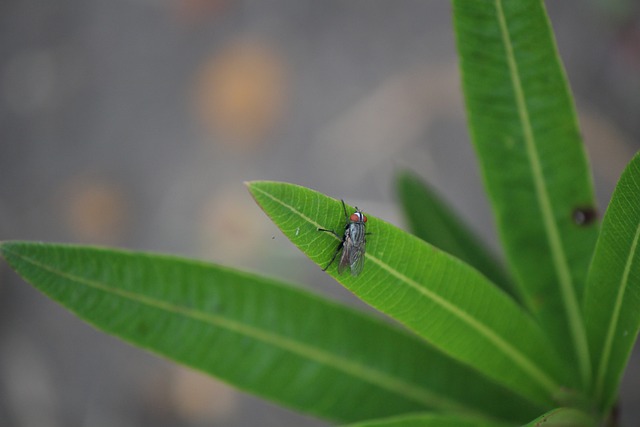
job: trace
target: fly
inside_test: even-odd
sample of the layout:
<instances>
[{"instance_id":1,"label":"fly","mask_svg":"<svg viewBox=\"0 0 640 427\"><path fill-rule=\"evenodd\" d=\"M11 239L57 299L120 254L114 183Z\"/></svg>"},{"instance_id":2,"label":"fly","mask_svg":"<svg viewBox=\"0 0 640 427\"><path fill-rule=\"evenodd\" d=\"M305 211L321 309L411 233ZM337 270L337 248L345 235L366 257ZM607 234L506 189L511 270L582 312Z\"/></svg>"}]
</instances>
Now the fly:
<instances>
[{"instance_id":1,"label":"fly","mask_svg":"<svg viewBox=\"0 0 640 427\"><path fill-rule=\"evenodd\" d=\"M356 211L348 216L344 201L342 199L342 204L346 223L344 233L342 237L333 230L318 228L318 231L328 232L333 234L341 240L332 258L323 271L326 271L330 265L334 262L338 254L342 249L342 253L338 267L338 274L341 274L348 265L351 271L352 276L357 276L362 270L364 265L366 237L366 226L367 218L356 206Z\"/></svg>"}]
</instances>

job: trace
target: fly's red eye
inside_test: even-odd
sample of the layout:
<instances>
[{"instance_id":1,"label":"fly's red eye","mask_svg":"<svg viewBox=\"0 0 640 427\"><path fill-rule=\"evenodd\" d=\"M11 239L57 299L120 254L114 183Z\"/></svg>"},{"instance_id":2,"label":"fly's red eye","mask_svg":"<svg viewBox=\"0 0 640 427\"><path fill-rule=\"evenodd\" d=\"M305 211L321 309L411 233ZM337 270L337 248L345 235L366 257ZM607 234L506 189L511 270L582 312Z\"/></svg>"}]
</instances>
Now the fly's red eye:
<instances>
[{"instance_id":1,"label":"fly's red eye","mask_svg":"<svg viewBox=\"0 0 640 427\"><path fill-rule=\"evenodd\" d=\"M350 221L353 222L365 222L367 221L367 217L359 211L354 213L350 216Z\"/></svg>"}]
</instances>

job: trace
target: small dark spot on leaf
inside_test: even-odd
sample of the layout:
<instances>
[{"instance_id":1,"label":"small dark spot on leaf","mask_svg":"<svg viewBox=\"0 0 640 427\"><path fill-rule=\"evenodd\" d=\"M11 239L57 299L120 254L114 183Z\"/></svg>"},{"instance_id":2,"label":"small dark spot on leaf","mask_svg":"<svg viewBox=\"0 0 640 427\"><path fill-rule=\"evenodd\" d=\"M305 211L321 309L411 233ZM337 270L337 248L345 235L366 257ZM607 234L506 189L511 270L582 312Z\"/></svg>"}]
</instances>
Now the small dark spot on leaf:
<instances>
[{"instance_id":1,"label":"small dark spot on leaf","mask_svg":"<svg viewBox=\"0 0 640 427\"><path fill-rule=\"evenodd\" d=\"M140 336L144 336L148 334L150 330L150 328L146 321L142 321L136 325L136 331Z\"/></svg>"},{"instance_id":2,"label":"small dark spot on leaf","mask_svg":"<svg viewBox=\"0 0 640 427\"><path fill-rule=\"evenodd\" d=\"M579 207L574 209L572 214L572 218L575 224L582 226L587 226L593 223L597 219L598 215L596 209L593 207L587 206L585 207Z\"/></svg>"},{"instance_id":3,"label":"small dark spot on leaf","mask_svg":"<svg viewBox=\"0 0 640 427\"><path fill-rule=\"evenodd\" d=\"M547 300L544 295L540 294L533 294L532 297L531 301L533 308L534 311L536 312L541 310L547 302Z\"/></svg>"},{"instance_id":4,"label":"small dark spot on leaf","mask_svg":"<svg viewBox=\"0 0 640 427\"><path fill-rule=\"evenodd\" d=\"M225 309L225 306L219 301L214 301L209 305L208 310L213 313L220 314L224 313Z\"/></svg>"}]
</instances>

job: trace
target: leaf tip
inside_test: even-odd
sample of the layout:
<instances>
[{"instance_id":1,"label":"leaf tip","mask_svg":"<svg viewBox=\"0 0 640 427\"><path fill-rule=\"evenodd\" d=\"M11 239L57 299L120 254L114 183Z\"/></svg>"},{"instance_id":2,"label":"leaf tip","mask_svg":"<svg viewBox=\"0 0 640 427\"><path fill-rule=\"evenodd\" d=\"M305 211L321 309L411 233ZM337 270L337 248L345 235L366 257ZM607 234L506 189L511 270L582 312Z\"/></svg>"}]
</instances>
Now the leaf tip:
<instances>
[{"instance_id":1,"label":"leaf tip","mask_svg":"<svg viewBox=\"0 0 640 427\"><path fill-rule=\"evenodd\" d=\"M269 183L273 183L273 181L259 180L253 180L251 181L243 181L244 185L248 188L248 190L252 192L256 189Z\"/></svg>"},{"instance_id":2,"label":"leaf tip","mask_svg":"<svg viewBox=\"0 0 640 427\"><path fill-rule=\"evenodd\" d=\"M20 254L24 252L25 246L31 242L24 241L14 241L11 240L7 241L0 241L0 257L3 258L13 269L13 261L15 258L20 256Z\"/></svg>"},{"instance_id":3,"label":"leaf tip","mask_svg":"<svg viewBox=\"0 0 640 427\"><path fill-rule=\"evenodd\" d=\"M31 247L38 246L43 242L35 241L8 240L5 241L0 241L0 255L6 259L8 254L14 254L25 250Z\"/></svg>"},{"instance_id":4,"label":"leaf tip","mask_svg":"<svg viewBox=\"0 0 640 427\"><path fill-rule=\"evenodd\" d=\"M406 168L402 168L394 171L394 175L397 181L398 180L403 180L408 179L415 176L417 174L411 170Z\"/></svg>"},{"instance_id":5,"label":"leaf tip","mask_svg":"<svg viewBox=\"0 0 640 427\"><path fill-rule=\"evenodd\" d=\"M266 182L264 181L243 181L244 184L253 198L256 199L256 192L261 183Z\"/></svg>"},{"instance_id":6,"label":"leaf tip","mask_svg":"<svg viewBox=\"0 0 640 427\"><path fill-rule=\"evenodd\" d=\"M15 245L16 241L0 241L0 256L6 258L5 254L10 251L11 246Z\"/></svg>"}]
</instances>

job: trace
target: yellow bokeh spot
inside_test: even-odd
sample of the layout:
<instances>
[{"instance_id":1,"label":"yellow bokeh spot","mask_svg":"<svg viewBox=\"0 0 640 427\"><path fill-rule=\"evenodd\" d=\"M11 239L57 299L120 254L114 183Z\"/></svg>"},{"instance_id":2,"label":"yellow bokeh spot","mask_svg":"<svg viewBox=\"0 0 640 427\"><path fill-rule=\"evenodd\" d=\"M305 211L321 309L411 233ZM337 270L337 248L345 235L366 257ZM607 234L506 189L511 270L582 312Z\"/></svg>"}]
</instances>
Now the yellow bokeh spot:
<instances>
[{"instance_id":1,"label":"yellow bokeh spot","mask_svg":"<svg viewBox=\"0 0 640 427\"><path fill-rule=\"evenodd\" d=\"M198 115L205 129L212 134L215 140L241 148L252 147L261 142L276 128L282 118L287 96L286 67L278 54L270 46L254 41L242 41L230 45L216 56L203 64L196 82L196 103Z\"/></svg>"}]
</instances>

